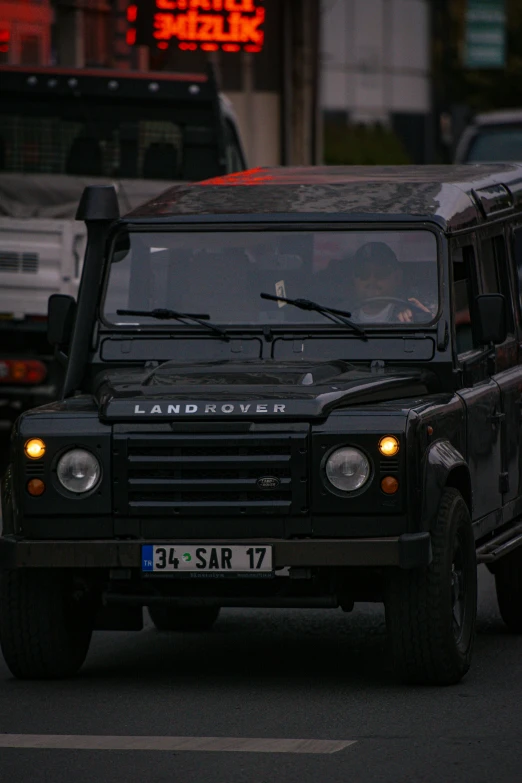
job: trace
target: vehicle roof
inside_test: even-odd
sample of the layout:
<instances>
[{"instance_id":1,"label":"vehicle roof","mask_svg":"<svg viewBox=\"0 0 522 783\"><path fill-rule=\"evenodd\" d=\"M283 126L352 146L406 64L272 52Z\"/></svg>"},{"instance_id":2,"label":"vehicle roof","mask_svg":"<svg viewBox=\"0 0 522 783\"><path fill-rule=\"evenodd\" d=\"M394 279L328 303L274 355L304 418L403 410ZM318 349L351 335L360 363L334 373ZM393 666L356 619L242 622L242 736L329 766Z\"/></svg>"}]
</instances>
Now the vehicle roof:
<instances>
[{"instance_id":1,"label":"vehicle roof","mask_svg":"<svg viewBox=\"0 0 522 783\"><path fill-rule=\"evenodd\" d=\"M217 91L216 83L205 73L187 73L144 71L144 72L109 69L61 67L0 65L0 90L7 98L5 111L14 99L27 98L31 99L33 95L60 98L67 98L80 95L93 98L128 99L147 100L153 104L165 100L183 101L191 105L203 103L212 105Z\"/></svg>"},{"instance_id":2,"label":"vehicle roof","mask_svg":"<svg viewBox=\"0 0 522 783\"><path fill-rule=\"evenodd\" d=\"M258 168L197 183L174 186L128 214L125 220L150 222L152 218L178 222L188 216L217 219L224 214L251 220L255 215L293 216L302 220L305 214L311 218L324 219L328 216L341 216L344 220L369 219L421 218L434 220L446 230L456 231L477 225L500 212L522 210L522 164L511 163L422 166L333 166Z\"/></svg>"},{"instance_id":3,"label":"vehicle roof","mask_svg":"<svg viewBox=\"0 0 522 783\"><path fill-rule=\"evenodd\" d=\"M87 76L96 76L101 78L136 79L144 79L169 81L207 82L209 77L204 73L191 73L163 71L135 71L119 69L97 68L84 68L60 66L40 66L18 65L0 64L0 75L8 74L70 76L76 77Z\"/></svg>"}]
</instances>

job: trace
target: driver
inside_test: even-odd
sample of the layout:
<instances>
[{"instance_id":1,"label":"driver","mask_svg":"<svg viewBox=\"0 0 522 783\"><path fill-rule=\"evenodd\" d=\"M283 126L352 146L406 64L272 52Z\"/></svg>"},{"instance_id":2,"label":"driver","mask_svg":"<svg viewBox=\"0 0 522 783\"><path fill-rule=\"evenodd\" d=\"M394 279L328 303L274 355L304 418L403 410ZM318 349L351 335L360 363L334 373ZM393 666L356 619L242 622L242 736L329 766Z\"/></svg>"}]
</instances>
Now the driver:
<instances>
[{"instance_id":1,"label":"driver","mask_svg":"<svg viewBox=\"0 0 522 783\"><path fill-rule=\"evenodd\" d=\"M384 242L368 242L360 247L351 259L355 291L359 305L351 314L356 323L388 323L393 322L410 323L415 321L414 312L420 310L431 314L430 310L413 297L406 298L404 291L402 266L399 262L393 250ZM412 302L412 307L408 307L408 302Z\"/></svg>"}]
</instances>

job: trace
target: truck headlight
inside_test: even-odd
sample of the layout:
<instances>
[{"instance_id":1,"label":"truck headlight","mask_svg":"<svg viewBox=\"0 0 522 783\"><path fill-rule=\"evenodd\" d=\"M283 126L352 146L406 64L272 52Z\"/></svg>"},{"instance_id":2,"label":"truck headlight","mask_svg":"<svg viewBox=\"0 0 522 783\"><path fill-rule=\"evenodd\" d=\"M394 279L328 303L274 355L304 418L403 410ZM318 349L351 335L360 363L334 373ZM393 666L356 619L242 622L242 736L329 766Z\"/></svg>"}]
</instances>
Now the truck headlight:
<instances>
[{"instance_id":1,"label":"truck headlight","mask_svg":"<svg viewBox=\"0 0 522 783\"><path fill-rule=\"evenodd\" d=\"M325 466L325 470L328 481L337 489L346 492L352 492L360 489L369 479L371 472L371 468L370 463L366 456L358 449L351 447L342 447L331 453L326 462Z\"/></svg>"},{"instance_id":2,"label":"truck headlight","mask_svg":"<svg viewBox=\"0 0 522 783\"><path fill-rule=\"evenodd\" d=\"M93 489L99 481L101 474L101 469L100 464L94 455L90 452L84 449L73 449L64 453L59 460L57 466L57 476L60 483L66 490L78 494L84 493Z\"/></svg>"}]
</instances>

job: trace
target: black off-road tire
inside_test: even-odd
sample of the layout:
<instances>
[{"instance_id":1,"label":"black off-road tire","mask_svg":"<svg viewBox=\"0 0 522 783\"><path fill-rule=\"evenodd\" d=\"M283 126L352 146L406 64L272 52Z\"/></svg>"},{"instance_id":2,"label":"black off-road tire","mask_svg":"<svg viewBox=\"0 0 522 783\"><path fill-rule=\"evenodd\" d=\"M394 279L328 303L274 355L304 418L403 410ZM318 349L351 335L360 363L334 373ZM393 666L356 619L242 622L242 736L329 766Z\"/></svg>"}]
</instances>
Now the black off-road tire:
<instances>
[{"instance_id":1,"label":"black off-road tire","mask_svg":"<svg viewBox=\"0 0 522 783\"><path fill-rule=\"evenodd\" d=\"M477 604L477 571L474 538L468 509L460 493L452 488L446 488L442 496L437 521L432 532L433 561L429 566L421 569L407 570L395 569L390 575L385 600L386 622L395 668L402 680L412 684L447 685L459 682L469 669L474 645Z\"/></svg>"},{"instance_id":2,"label":"black off-road tire","mask_svg":"<svg viewBox=\"0 0 522 783\"><path fill-rule=\"evenodd\" d=\"M179 607L155 605L149 607L148 611L152 621L158 631L173 631L194 632L210 630L218 618L220 611L220 607Z\"/></svg>"},{"instance_id":3,"label":"black off-road tire","mask_svg":"<svg viewBox=\"0 0 522 783\"><path fill-rule=\"evenodd\" d=\"M75 675L85 661L89 647L93 628L92 613L74 601L72 584L63 574L37 569L23 569L0 572L0 644L5 661L12 674L19 679L59 679Z\"/></svg>"},{"instance_id":4,"label":"black off-road tire","mask_svg":"<svg viewBox=\"0 0 522 783\"><path fill-rule=\"evenodd\" d=\"M494 567L497 599L500 613L503 620L510 632L517 634L522 633L522 548L518 548L501 559Z\"/></svg>"}]
</instances>

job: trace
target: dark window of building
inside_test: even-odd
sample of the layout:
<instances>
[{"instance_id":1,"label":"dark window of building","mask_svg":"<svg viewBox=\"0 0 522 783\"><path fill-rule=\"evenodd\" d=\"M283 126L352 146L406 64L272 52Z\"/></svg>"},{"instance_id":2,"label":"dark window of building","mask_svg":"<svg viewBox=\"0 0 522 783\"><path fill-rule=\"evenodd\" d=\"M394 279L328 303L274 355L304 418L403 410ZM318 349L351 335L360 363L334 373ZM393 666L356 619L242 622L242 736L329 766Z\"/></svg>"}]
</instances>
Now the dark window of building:
<instances>
[{"instance_id":1,"label":"dark window of building","mask_svg":"<svg viewBox=\"0 0 522 783\"><path fill-rule=\"evenodd\" d=\"M278 0L265 0L266 16L264 26L265 33L263 50L253 55L254 87L255 91L265 91L276 92L281 89L282 54L283 50L283 30L282 21L284 4Z\"/></svg>"},{"instance_id":2,"label":"dark window of building","mask_svg":"<svg viewBox=\"0 0 522 783\"><path fill-rule=\"evenodd\" d=\"M111 58L109 50L110 30L111 19L108 8L86 8L84 12L84 40L85 60L86 66L107 66L111 64Z\"/></svg>"},{"instance_id":3,"label":"dark window of building","mask_svg":"<svg viewBox=\"0 0 522 783\"><path fill-rule=\"evenodd\" d=\"M22 35L20 38L20 65L40 65L41 38L37 35Z\"/></svg>"}]
</instances>

